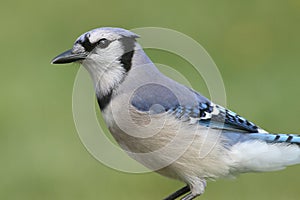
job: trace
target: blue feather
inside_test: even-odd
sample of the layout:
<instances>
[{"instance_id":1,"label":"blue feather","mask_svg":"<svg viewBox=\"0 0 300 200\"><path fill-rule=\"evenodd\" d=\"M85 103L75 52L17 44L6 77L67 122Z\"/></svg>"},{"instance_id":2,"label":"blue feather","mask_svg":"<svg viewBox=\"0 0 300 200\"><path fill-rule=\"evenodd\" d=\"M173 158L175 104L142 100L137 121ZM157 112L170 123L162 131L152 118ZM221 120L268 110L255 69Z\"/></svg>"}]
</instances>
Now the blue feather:
<instances>
[{"instance_id":1,"label":"blue feather","mask_svg":"<svg viewBox=\"0 0 300 200\"><path fill-rule=\"evenodd\" d=\"M191 93L196 99L197 105L192 99L190 104L186 103L185 105L180 105L179 101L174 93L168 88L162 85L152 83L150 84L144 85L137 89L133 95L131 99L131 103L137 110L145 112L149 112L152 114L157 114L161 113L166 112L174 114L175 118L180 120L187 121L187 119L196 119L200 125L208 127L215 129L224 129L224 131L234 131L248 133L259 133L259 128L253 123L240 116L235 113L220 106L212 104L209 100L202 96L198 93L190 89Z\"/></svg>"},{"instance_id":2,"label":"blue feather","mask_svg":"<svg viewBox=\"0 0 300 200\"><path fill-rule=\"evenodd\" d=\"M237 143L240 143L249 141L254 140L263 141L269 143L281 143L296 144L300 145L300 135L290 134L283 134L263 133L251 133L247 134L234 132L223 132L222 134L224 138L226 138L228 146L229 145L233 145Z\"/></svg>"}]
</instances>

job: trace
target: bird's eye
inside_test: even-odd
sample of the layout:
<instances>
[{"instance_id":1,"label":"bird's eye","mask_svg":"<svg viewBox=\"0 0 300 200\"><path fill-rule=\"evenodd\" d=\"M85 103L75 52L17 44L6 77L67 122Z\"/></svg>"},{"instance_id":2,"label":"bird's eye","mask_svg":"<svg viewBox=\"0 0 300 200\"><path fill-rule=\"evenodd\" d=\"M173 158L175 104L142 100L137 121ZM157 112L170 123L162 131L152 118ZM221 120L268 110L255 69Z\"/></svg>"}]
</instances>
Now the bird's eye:
<instances>
[{"instance_id":1,"label":"bird's eye","mask_svg":"<svg viewBox=\"0 0 300 200\"><path fill-rule=\"evenodd\" d=\"M106 48L110 43L110 41L104 38L102 40L101 38L98 42L99 47L102 48Z\"/></svg>"}]
</instances>

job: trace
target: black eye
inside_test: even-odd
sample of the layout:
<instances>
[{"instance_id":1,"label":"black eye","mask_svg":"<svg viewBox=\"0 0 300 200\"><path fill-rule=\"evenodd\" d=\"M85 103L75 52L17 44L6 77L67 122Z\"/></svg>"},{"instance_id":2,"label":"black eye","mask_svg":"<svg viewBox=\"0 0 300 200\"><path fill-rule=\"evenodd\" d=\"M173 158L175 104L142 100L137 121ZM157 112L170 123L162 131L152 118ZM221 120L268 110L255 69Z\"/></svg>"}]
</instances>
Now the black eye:
<instances>
[{"instance_id":1,"label":"black eye","mask_svg":"<svg viewBox=\"0 0 300 200\"><path fill-rule=\"evenodd\" d=\"M106 48L110 43L110 41L104 38L102 40L101 38L98 42L99 47L102 48Z\"/></svg>"}]
</instances>

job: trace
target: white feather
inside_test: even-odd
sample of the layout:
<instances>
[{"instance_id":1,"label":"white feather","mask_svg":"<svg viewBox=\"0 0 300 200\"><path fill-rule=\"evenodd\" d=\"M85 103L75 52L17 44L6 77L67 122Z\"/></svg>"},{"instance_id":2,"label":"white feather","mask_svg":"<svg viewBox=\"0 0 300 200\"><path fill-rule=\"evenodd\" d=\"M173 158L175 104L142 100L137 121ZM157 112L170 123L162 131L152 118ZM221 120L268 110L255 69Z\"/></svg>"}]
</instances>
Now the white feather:
<instances>
[{"instance_id":1,"label":"white feather","mask_svg":"<svg viewBox=\"0 0 300 200\"><path fill-rule=\"evenodd\" d=\"M237 172L262 171L270 171L279 170L284 168L289 165L300 163L300 149L297 145L293 145L285 143L268 143L260 141L247 141L249 142L238 143L231 148L230 154L232 158L233 162L233 167Z\"/></svg>"},{"instance_id":2,"label":"white feather","mask_svg":"<svg viewBox=\"0 0 300 200\"><path fill-rule=\"evenodd\" d=\"M109 93L115 86L119 84L124 77L125 70L122 66L120 62L120 57L124 54L124 50L122 45L120 41L116 40L117 41L113 41L106 49L97 48L83 61L83 65L89 72L93 80L97 95L103 96Z\"/></svg>"}]
</instances>

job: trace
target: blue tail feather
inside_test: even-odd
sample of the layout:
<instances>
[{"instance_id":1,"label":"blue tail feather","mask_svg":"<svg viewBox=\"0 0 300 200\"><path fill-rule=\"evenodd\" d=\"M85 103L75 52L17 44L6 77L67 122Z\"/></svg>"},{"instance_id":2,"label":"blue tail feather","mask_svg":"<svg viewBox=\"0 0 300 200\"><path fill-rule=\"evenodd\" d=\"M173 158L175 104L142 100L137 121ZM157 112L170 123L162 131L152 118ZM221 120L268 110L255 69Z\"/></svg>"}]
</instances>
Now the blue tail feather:
<instances>
[{"instance_id":1,"label":"blue tail feather","mask_svg":"<svg viewBox=\"0 0 300 200\"><path fill-rule=\"evenodd\" d=\"M263 133L248 133L228 132L223 132L222 134L226 139L227 137L227 144L229 145L233 145L239 143L255 140L262 141L269 143L282 143L295 144L300 146L300 135L292 134L283 134Z\"/></svg>"},{"instance_id":2,"label":"blue tail feather","mask_svg":"<svg viewBox=\"0 0 300 200\"><path fill-rule=\"evenodd\" d=\"M254 139L261 140L265 141L269 143L285 143L296 144L300 145L300 135L292 134L270 134L254 133L252 134L248 134L249 139Z\"/></svg>"}]
</instances>

